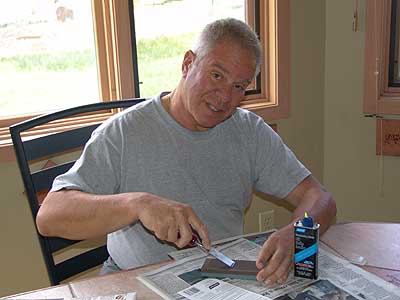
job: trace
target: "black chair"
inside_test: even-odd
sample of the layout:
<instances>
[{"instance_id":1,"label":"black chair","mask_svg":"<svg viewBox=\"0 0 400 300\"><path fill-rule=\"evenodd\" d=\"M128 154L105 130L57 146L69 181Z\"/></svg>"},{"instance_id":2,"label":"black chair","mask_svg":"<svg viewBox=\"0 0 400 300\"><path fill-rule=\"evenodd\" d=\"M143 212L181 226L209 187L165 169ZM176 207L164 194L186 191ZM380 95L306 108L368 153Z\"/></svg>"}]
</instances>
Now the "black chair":
<instances>
[{"instance_id":1,"label":"black chair","mask_svg":"<svg viewBox=\"0 0 400 300\"><path fill-rule=\"evenodd\" d=\"M76 151L82 148L90 137L92 131L100 125L104 119L93 117L93 113L103 113L107 116L111 114L112 110L126 108L141 102L146 99L131 99L127 100L96 103L72 108L43 115L11 126L10 131L18 163L32 214L35 222L40 203L51 187L54 178L70 169L76 159L56 165L52 159L61 153L64 155L70 151ZM49 276L52 285L57 285L62 281L99 265L105 261L108 256L106 244L99 245L85 252L77 254L61 262L55 262L54 253L82 241L77 241L54 237L43 237L36 229ZM40 134L40 130L50 123L54 124L65 118L70 121L70 125L66 126L54 133ZM50 166L40 170L32 171L32 162L39 162L45 161L50 162ZM89 113L88 122L83 122L76 116ZM25 135L31 131L31 136L21 137Z\"/></svg>"}]
</instances>

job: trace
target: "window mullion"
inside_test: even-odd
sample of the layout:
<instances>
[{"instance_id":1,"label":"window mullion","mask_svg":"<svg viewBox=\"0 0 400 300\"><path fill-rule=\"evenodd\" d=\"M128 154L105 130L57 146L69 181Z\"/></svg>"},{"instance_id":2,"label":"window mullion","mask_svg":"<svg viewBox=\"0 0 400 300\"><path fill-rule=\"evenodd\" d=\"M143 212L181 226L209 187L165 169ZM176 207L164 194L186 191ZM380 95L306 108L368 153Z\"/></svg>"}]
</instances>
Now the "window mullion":
<instances>
[{"instance_id":1,"label":"window mullion","mask_svg":"<svg viewBox=\"0 0 400 300\"><path fill-rule=\"evenodd\" d=\"M109 6L108 5L107 0L98 1L92 0L92 5L94 25L95 38L96 50L96 54L98 69L97 67L99 81L100 97L101 101L108 101L112 99L112 95L110 86L112 81L110 77L110 72L109 68L111 67L109 60L110 49L109 44L110 38L106 35L109 31L109 26L108 15L107 10Z\"/></svg>"},{"instance_id":2,"label":"window mullion","mask_svg":"<svg viewBox=\"0 0 400 300\"><path fill-rule=\"evenodd\" d=\"M383 115L400 114L400 88L394 87L389 87L389 66L390 62L389 58L390 34L391 1L370 0L366 2L366 30L364 80L364 114L381 114Z\"/></svg>"},{"instance_id":3,"label":"window mullion","mask_svg":"<svg viewBox=\"0 0 400 300\"><path fill-rule=\"evenodd\" d=\"M114 71L116 94L117 99L126 99L135 97L134 84L132 53L131 40L130 24L129 6L128 1L114 0L110 0L112 8L111 19L111 25L113 52Z\"/></svg>"}]
</instances>

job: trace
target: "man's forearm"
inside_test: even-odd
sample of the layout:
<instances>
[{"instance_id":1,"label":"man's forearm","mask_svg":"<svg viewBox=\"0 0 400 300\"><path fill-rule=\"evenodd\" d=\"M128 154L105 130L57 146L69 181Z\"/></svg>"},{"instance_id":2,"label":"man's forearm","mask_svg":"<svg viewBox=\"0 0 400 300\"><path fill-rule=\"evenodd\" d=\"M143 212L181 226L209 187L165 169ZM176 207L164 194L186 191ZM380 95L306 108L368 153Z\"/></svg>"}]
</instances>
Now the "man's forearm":
<instances>
[{"instance_id":1,"label":"man's forearm","mask_svg":"<svg viewBox=\"0 0 400 300\"><path fill-rule=\"evenodd\" d=\"M43 202L36 219L39 232L46 236L57 236L72 239L87 239L104 235L122 228L134 222L138 219L138 214L134 202L144 196L144 193L136 193L109 195L96 195L74 190L61 190L61 191L49 193Z\"/></svg>"},{"instance_id":2,"label":"man's forearm","mask_svg":"<svg viewBox=\"0 0 400 300\"><path fill-rule=\"evenodd\" d=\"M305 212L314 218L314 221L320 224L320 234L324 233L328 228L336 215L336 204L330 193L311 175L305 179L287 196L286 200L293 204L296 208L293 215L293 219L289 227L296 221L303 218Z\"/></svg>"},{"instance_id":3,"label":"man's forearm","mask_svg":"<svg viewBox=\"0 0 400 300\"><path fill-rule=\"evenodd\" d=\"M333 220L336 215L336 205L330 193L326 191L322 188L313 187L304 194L304 198L295 209L293 220L298 220L304 217L304 213L307 212L308 215L312 216L315 222L320 224L320 232L321 234L325 232L331 224Z\"/></svg>"}]
</instances>

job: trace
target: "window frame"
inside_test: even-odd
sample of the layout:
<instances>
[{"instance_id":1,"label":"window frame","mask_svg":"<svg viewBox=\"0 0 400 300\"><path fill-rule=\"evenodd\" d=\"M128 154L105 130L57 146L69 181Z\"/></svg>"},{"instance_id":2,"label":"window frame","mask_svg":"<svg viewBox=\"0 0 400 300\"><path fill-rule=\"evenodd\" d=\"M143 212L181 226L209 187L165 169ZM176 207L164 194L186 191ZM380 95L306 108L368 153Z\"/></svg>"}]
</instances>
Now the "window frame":
<instances>
[{"instance_id":1,"label":"window frame","mask_svg":"<svg viewBox=\"0 0 400 300\"><path fill-rule=\"evenodd\" d=\"M400 87L393 87L389 86L389 77L391 20L392 0L371 0L366 2L365 52L364 73L364 105L363 109L365 114L370 115L400 115Z\"/></svg>"},{"instance_id":2,"label":"window frame","mask_svg":"<svg viewBox=\"0 0 400 300\"><path fill-rule=\"evenodd\" d=\"M289 0L268 0L266 1L259 1L260 13L260 38L263 51L263 62L261 66L261 93L252 94L247 96L245 100L241 103L241 107L253 111L268 121L280 119L289 117L290 85L290 34L289 30L290 22L290 5ZM254 22L249 12L254 10L255 0L246 1L246 19L248 23Z\"/></svg>"},{"instance_id":3,"label":"window frame","mask_svg":"<svg viewBox=\"0 0 400 300\"><path fill-rule=\"evenodd\" d=\"M259 5L260 38L263 49L263 62L261 66L261 92L248 94L240 106L256 113L268 121L289 117L290 79L290 48L289 39L290 9L289 0L245 0L246 21L250 24L254 24L255 16L255 6ZM128 26L131 6L129 1L113 0L92 0L93 13L100 96L100 101L112 101L137 97L136 88L137 72L134 68L135 49L130 44L135 41L135 32ZM40 114L30 114L0 119L0 161L15 159L8 129L10 125L33 117ZM27 135L44 134L49 130L54 131L70 126L71 120L56 123L53 128L45 128ZM98 116L82 116L81 122L87 122L93 119L104 120L116 112L111 111Z\"/></svg>"},{"instance_id":4,"label":"window frame","mask_svg":"<svg viewBox=\"0 0 400 300\"><path fill-rule=\"evenodd\" d=\"M129 24L129 9L128 1L112 0L92 0L93 25L94 27L96 51L96 57L98 64L97 69L99 81L99 89L100 101L113 101L119 99L135 98L133 63L132 58L131 35L129 26L123 26L123 24ZM15 160L15 157L8 128L11 125L40 115L43 113L36 113L0 118L0 161L6 161ZM25 136L40 134L45 134L50 131L61 131L72 126L79 126L77 120L64 119L63 121L54 123L54 127L41 128L32 132L28 132ZM117 111L109 111L101 114L89 114L85 115L78 121L83 122L101 121L107 119ZM122 85L122 77L125 81Z\"/></svg>"}]
</instances>

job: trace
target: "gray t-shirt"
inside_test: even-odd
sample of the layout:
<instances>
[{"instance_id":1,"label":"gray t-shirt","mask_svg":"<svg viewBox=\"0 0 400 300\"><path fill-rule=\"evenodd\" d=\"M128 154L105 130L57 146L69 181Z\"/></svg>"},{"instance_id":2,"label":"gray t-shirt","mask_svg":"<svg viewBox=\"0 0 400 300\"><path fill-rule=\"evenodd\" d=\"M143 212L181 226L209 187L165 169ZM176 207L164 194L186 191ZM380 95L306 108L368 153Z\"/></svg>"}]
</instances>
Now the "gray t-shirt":
<instances>
[{"instance_id":1,"label":"gray t-shirt","mask_svg":"<svg viewBox=\"0 0 400 300\"><path fill-rule=\"evenodd\" d=\"M278 135L257 114L238 108L231 117L213 128L203 132L194 132L181 127L164 109L159 95L154 99L143 102L116 115L105 122L93 133L80 158L68 172L55 179L52 190L75 189L91 193L104 195L129 192L148 192L191 205L196 213L208 228L211 240L221 239L243 233L244 211L251 199L253 188L279 198L284 198L310 173L284 144ZM117 265L123 270L167 259L167 253L177 249L166 243L160 241L143 227L139 221L108 235L107 243L109 253Z\"/></svg>"}]
</instances>

